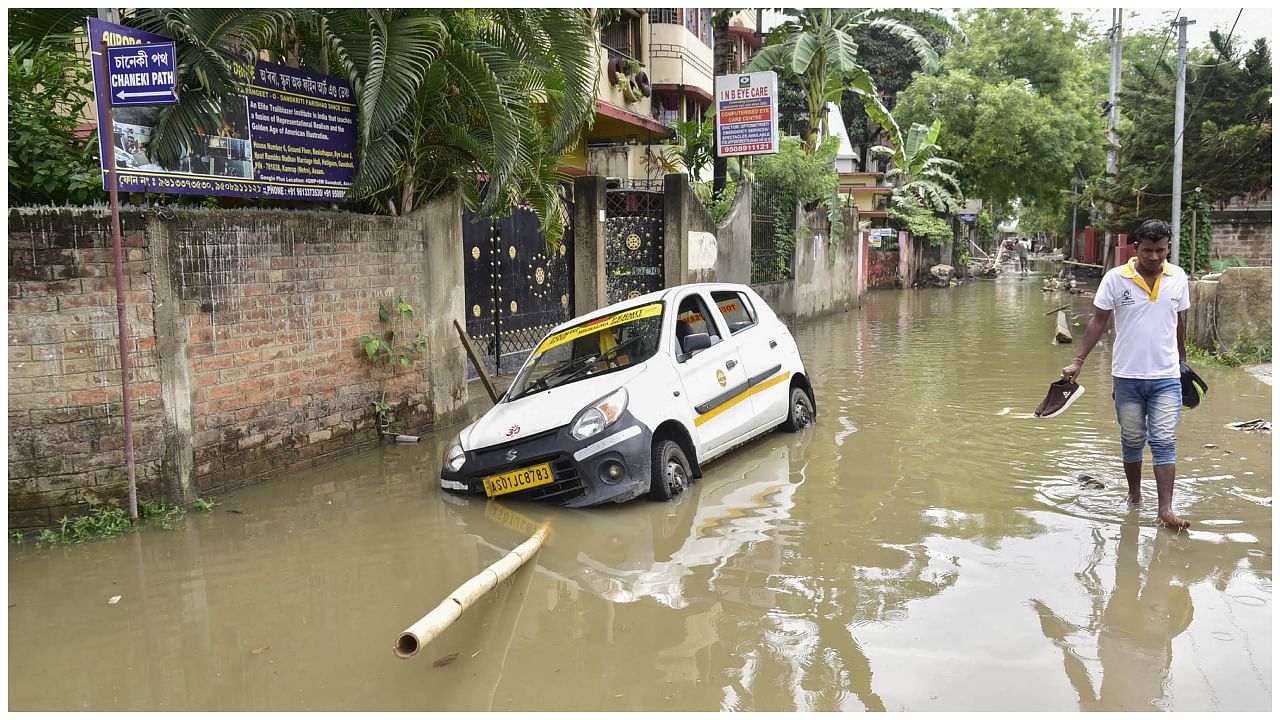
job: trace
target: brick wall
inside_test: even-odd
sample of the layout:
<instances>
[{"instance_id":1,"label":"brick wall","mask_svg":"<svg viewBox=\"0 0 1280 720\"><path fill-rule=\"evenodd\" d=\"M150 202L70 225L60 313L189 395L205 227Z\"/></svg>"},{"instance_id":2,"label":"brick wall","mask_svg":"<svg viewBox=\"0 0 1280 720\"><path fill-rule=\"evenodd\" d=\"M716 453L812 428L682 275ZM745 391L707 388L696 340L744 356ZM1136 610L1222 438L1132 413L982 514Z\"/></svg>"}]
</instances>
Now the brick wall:
<instances>
[{"instance_id":1,"label":"brick wall","mask_svg":"<svg viewBox=\"0 0 1280 720\"><path fill-rule=\"evenodd\" d=\"M117 319L109 217L103 212L69 210L34 214L10 212L8 283L9 299L8 434L9 519L11 528L49 524L78 504L86 491L109 497L125 494L127 486L124 464ZM122 219L126 320L129 330L130 375L135 446L135 474L140 492L155 494L161 479L161 448L146 439L161 433L162 419L152 293L148 269L150 258L142 216L130 215Z\"/></svg>"},{"instance_id":2,"label":"brick wall","mask_svg":"<svg viewBox=\"0 0 1280 720\"><path fill-rule=\"evenodd\" d=\"M1248 206L1237 203L1229 204L1225 209L1213 211L1213 236L1211 257L1219 259L1241 257L1251 266L1271 267L1272 263L1271 234L1271 205L1269 200L1262 203Z\"/></svg>"},{"instance_id":3,"label":"brick wall","mask_svg":"<svg viewBox=\"0 0 1280 720\"><path fill-rule=\"evenodd\" d=\"M379 329L378 304L399 294L415 308L415 326L428 336L428 358L389 381L388 400L397 406L396 429L408 433L451 420L466 401L464 358L450 323L461 316L461 250L460 205L454 197L404 219L339 213L267 211L132 211L122 214L130 290L127 294L136 463L140 495L180 501L233 489L268 477L334 460L380 442L372 402L380 396L383 376L364 360L356 338ZM125 486L115 306L109 216L105 211L36 209L10 211L9 294L9 487L11 528L43 525L77 509L86 493L121 496Z\"/></svg>"}]
</instances>

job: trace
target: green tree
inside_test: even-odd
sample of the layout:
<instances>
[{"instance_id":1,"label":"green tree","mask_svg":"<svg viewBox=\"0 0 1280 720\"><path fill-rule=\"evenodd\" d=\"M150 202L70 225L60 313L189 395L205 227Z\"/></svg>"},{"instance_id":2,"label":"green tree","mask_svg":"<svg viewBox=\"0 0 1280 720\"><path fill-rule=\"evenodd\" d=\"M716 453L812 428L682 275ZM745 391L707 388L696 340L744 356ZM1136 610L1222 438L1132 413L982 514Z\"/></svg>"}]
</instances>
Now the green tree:
<instances>
[{"instance_id":1,"label":"green tree","mask_svg":"<svg viewBox=\"0 0 1280 720\"><path fill-rule=\"evenodd\" d=\"M1183 211L1190 214L1193 197L1219 205L1234 197L1257 198L1271 192L1271 54L1265 39L1244 50L1217 31L1212 31L1208 48L1198 48L1189 55L1183 146ZM1167 52L1163 58L1153 49L1147 57L1134 57L1134 81L1127 82L1119 96L1122 117L1115 179L1098 178L1091 186L1088 194L1102 209L1113 204L1100 223L1106 229L1127 231L1146 217L1170 217L1172 201L1172 169L1175 72ZM1181 224L1189 226L1190 215Z\"/></svg>"},{"instance_id":2,"label":"green tree","mask_svg":"<svg viewBox=\"0 0 1280 720\"><path fill-rule=\"evenodd\" d=\"M901 134L892 116L883 104L873 79L858 59L858 47L850 33L870 28L876 28L900 38L908 44L926 70L931 71L937 68L939 57L929 41L909 24L895 19L880 9L788 9L784 11L791 18L770 33L768 43L743 69L748 72L775 69L795 77L804 96L806 121L803 137L806 150L815 152L826 124L826 103L840 101L845 89L863 99L866 114L889 131L896 144L901 143ZM940 14L924 11L914 11L936 23L945 21Z\"/></svg>"},{"instance_id":3,"label":"green tree","mask_svg":"<svg viewBox=\"0 0 1280 720\"><path fill-rule=\"evenodd\" d=\"M503 214L522 201L530 202L552 243L563 235L558 166L561 156L591 119L596 87L593 17L576 9L363 9L316 11L309 18L322 38L330 59L355 86L359 100L359 149L361 161L352 193L394 214L407 212L431 198L456 186L481 214Z\"/></svg>"},{"instance_id":4,"label":"green tree","mask_svg":"<svg viewBox=\"0 0 1280 720\"><path fill-rule=\"evenodd\" d=\"M1055 8L975 10L961 14L960 23L970 40L966 46L953 48L944 58L940 75L919 75L899 97L894 113L905 123L943 121L938 141L961 166L956 175L967 194L1001 206L1009 206L1015 198L1052 212L1065 212L1066 198L1063 193L1078 170L1089 176L1102 171L1105 149L1104 125L1096 104L1096 65L1084 54L1084 43L1092 39L1084 22L1078 17L1066 23Z\"/></svg>"},{"instance_id":5,"label":"green tree","mask_svg":"<svg viewBox=\"0 0 1280 720\"><path fill-rule=\"evenodd\" d=\"M892 113L896 104L896 96L909 85L915 75L923 70L920 60L907 43L900 38L876 28L867 27L850 33L858 47L859 60L874 79L885 107ZM878 144L890 144L892 139L879 124L871 120L866 114L863 99L852 93L845 93L841 99L840 108L851 144L859 154L859 167L870 169L869 158L871 147ZM954 24L931 22L929 16L913 16L911 11L889 10L886 14L899 20L912 23L937 51L941 59L948 52L954 41L964 37Z\"/></svg>"},{"instance_id":6,"label":"green tree","mask_svg":"<svg viewBox=\"0 0 1280 720\"><path fill-rule=\"evenodd\" d=\"M10 204L86 204L104 198L96 132L84 137L76 135L77 125L91 99L89 71L70 43L41 36L42 44L29 39L10 46L8 52L8 187Z\"/></svg>"}]
</instances>

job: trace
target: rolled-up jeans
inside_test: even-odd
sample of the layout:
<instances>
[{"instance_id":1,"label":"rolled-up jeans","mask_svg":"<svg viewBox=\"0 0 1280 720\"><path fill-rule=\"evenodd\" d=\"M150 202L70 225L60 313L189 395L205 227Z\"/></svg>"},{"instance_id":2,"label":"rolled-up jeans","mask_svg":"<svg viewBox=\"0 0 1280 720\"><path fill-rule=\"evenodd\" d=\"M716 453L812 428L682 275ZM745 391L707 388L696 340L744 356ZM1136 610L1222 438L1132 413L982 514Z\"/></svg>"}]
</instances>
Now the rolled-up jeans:
<instances>
[{"instance_id":1,"label":"rolled-up jeans","mask_svg":"<svg viewBox=\"0 0 1280 720\"><path fill-rule=\"evenodd\" d=\"M1142 462L1144 444L1150 444L1154 465L1174 464L1176 460L1176 431L1182 405L1180 378L1148 379L1137 379L1113 377L1113 394L1121 435L1124 463Z\"/></svg>"}]
</instances>

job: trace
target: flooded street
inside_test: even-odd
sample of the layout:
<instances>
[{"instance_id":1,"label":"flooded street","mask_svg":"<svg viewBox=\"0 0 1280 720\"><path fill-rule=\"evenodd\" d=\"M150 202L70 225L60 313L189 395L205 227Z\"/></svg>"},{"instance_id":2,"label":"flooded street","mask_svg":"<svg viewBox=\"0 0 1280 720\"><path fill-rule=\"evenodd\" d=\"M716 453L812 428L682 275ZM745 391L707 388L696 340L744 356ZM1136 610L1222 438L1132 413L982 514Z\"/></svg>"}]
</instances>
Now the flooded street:
<instances>
[{"instance_id":1,"label":"flooded street","mask_svg":"<svg viewBox=\"0 0 1280 720\"><path fill-rule=\"evenodd\" d=\"M1182 415L1174 509L1194 523L1189 533L1157 529L1149 451L1140 510L1128 510L1110 382L1110 339L1100 342L1080 376L1087 392L1062 416L1042 421L1031 414L1077 346L1053 346L1053 307L1072 302L1077 342L1091 313L1090 298L1040 292L1041 278L1009 276L948 289L869 293L864 307L792 327L816 388L818 425L796 435L775 432L707 466L705 477L674 502L574 510L445 495L437 485L441 451L459 427L426 437L417 446L389 446L322 471L284 477L221 499L211 515L191 515L173 531L154 530L111 541L37 550L32 541L9 547L9 710L18 710L1126 710L1269 710L1272 705L1272 437L1224 428L1229 422L1271 417L1271 386L1245 369L1197 368L1212 388L1204 404ZM392 652L396 636L463 582L523 540L545 520L552 533L543 551L411 660Z\"/></svg>"}]
</instances>

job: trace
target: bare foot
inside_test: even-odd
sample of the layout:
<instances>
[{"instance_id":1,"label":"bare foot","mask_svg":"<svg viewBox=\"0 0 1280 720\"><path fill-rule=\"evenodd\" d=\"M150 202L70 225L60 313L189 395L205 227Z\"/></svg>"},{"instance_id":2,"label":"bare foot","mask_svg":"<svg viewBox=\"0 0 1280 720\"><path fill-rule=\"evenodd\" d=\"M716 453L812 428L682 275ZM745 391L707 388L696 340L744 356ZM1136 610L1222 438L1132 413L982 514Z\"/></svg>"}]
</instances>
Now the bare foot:
<instances>
[{"instance_id":1,"label":"bare foot","mask_svg":"<svg viewBox=\"0 0 1280 720\"><path fill-rule=\"evenodd\" d=\"M1161 511L1158 515L1158 523L1166 525L1175 529L1184 529L1190 526L1190 522L1178 516L1171 511Z\"/></svg>"},{"instance_id":2,"label":"bare foot","mask_svg":"<svg viewBox=\"0 0 1280 720\"><path fill-rule=\"evenodd\" d=\"M1141 495L1126 494L1126 502L1130 505L1139 505L1141 502Z\"/></svg>"}]
</instances>

